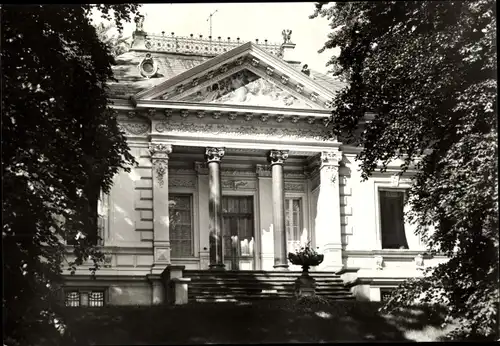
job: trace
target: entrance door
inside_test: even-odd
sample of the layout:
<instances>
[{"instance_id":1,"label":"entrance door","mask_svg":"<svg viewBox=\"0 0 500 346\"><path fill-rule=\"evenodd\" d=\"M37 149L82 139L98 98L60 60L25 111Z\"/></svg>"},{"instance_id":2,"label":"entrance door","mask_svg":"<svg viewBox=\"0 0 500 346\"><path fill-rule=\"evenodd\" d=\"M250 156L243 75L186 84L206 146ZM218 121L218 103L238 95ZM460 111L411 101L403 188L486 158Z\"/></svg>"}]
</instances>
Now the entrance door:
<instances>
[{"instance_id":1,"label":"entrance door","mask_svg":"<svg viewBox=\"0 0 500 346\"><path fill-rule=\"evenodd\" d=\"M223 240L224 262L228 270L254 270L254 245L255 241L254 234L254 221L253 200L253 196L223 196L222 201L223 223Z\"/></svg>"}]
</instances>

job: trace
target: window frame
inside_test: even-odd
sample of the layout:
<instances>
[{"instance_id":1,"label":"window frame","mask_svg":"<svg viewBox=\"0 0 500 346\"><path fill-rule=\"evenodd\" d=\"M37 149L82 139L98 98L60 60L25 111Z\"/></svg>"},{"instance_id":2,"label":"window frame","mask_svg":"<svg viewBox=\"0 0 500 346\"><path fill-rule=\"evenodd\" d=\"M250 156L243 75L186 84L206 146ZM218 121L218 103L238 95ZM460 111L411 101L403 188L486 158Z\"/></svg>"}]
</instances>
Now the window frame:
<instances>
[{"instance_id":1,"label":"window frame","mask_svg":"<svg viewBox=\"0 0 500 346\"><path fill-rule=\"evenodd\" d=\"M65 308L100 308L104 307L108 305L108 287L76 287L66 286L63 290L63 300ZM102 293L103 295L102 306L90 306L90 293ZM70 306L66 305L67 299L67 294L68 294L73 292L77 292L79 301L78 306ZM87 305L82 305L82 294L86 292L88 296L87 301Z\"/></svg>"},{"instance_id":2,"label":"window frame","mask_svg":"<svg viewBox=\"0 0 500 346\"><path fill-rule=\"evenodd\" d=\"M192 259L196 257L196 252L195 243L196 245L195 236L196 238L195 231L195 198L194 193L190 192L185 192L169 191L169 201L172 200L171 196L178 196L189 197L190 201L191 230L191 253L189 256L175 257L173 255L173 250L171 234L170 215L170 209L169 212L169 237L171 253L171 259L173 260Z\"/></svg>"},{"instance_id":3,"label":"window frame","mask_svg":"<svg viewBox=\"0 0 500 346\"><path fill-rule=\"evenodd\" d=\"M304 226L306 222L305 217L305 211L304 200L303 196L289 195L290 196L285 196L285 217L287 208L289 208L291 202L293 208L293 201L299 201L299 217L298 238L299 239L296 240L300 242L301 234L305 227ZM293 251L293 249L287 249L287 253ZM310 237L310 233L308 230L308 240ZM286 219L285 222L285 231L287 231L286 228ZM287 239L287 244L290 240L291 239Z\"/></svg>"},{"instance_id":4,"label":"window frame","mask_svg":"<svg viewBox=\"0 0 500 346\"><path fill-rule=\"evenodd\" d=\"M389 186L390 182L387 182L387 184L376 184L375 189L375 197L376 221L377 219L376 226L377 227L376 234L376 242L378 250L389 251L411 251L411 248L405 249L399 249L383 248L382 239L382 225L381 202L381 192L385 191L392 192L400 192L404 194L405 206L408 196L408 191L410 186L406 184L401 184L400 186L394 187L390 185ZM403 221L405 232L406 237L406 229L407 225L405 221ZM404 205L403 207L403 213L404 211Z\"/></svg>"}]
</instances>

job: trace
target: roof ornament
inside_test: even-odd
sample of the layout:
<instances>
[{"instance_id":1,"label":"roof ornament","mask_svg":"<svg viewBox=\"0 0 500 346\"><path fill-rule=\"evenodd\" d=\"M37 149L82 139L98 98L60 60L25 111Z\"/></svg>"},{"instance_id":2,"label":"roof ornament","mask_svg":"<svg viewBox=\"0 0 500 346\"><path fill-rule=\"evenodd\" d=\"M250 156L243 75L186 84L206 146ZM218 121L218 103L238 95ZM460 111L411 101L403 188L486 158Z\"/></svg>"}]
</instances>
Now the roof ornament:
<instances>
[{"instance_id":1,"label":"roof ornament","mask_svg":"<svg viewBox=\"0 0 500 346\"><path fill-rule=\"evenodd\" d=\"M291 38L292 30L288 29L284 29L282 32L283 39L283 43L285 44L287 43L291 43Z\"/></svg>"},{"instance_id":2,"label":"roof ornament","mask_svg":"<svg viewBox=\"0 0 500 346\"><path fill-rule=\"evenodd\" d=\"M158 66L156 62L155 62L150 53L147 53L145 57L143 59L138 66L139 71L142 76L149 79L150 78L155 76L158 70Z\"/></svg>"},{"instance_id":3,"label":"roof ornament","mask_svg":"<svg viewBox=\"0 0 500 346\"><path fill-rule=\"evenodd\" d=\"M141 32L143 31L143 27L145 16L141 14L140 14L136 16L134 20L136 25L136 31L140 31Z\"/></svg>"},{"instance_id":4,"label":"roof ornament","mask_svg":"<svg viewBox=\"0 0 500 346\"><path fill-rule=\"evenodd\" d=\"M309 76L310 74L310 69L309 69L307 64L304 64L302 68L301 72Z\"/></svg>"}]
</instances>

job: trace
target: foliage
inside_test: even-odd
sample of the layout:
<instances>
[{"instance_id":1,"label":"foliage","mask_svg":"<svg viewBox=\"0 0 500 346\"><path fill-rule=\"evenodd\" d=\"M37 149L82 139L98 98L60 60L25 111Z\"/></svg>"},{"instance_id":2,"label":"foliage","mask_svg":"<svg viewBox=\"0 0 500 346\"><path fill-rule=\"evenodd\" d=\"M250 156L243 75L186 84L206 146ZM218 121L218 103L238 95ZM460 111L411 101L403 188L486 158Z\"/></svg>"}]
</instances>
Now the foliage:
<instances>
[{"instance_id":1,"label":"foliage","mask_svg":"<svg viewBox=\"0 0 500 346\"><path fill-rule=\"evenodd\" d=\"M119 32L115 34L111 32L116 28L112 23L108 23L100 22L96 27L96 31L98 36L100 40L104 43L110 48L111 54L114 58L128 51L129 47L128 41L131 37L123 37L122 33Z\"/></svg>"},{"instance_id":2,"label":"foliage","mask_svg":"<svg viewBox=\"0 0 500 346\"><path fill-rule=\"evenodd\" d=\"M292 252L288 253L288 259L292 264L297 265L301 265L307 267L312 266L316 266L322 263L325 255L319 254L311 245L310 240L305 246L296 249L294 253Z\"/></svg>"},{"instance_id":3,"label":"foliage","mask_svg":"<svg viewBox=\"0 0 500 346\"><path fill-rule=\"evenodd\" d=\"M59 318L61 297L59 288L62 278L62 264L67 253L63 239L75 239L73 268L89 260L97 268L102 255L96 247L97 202L101 190L108 193L114 174L120 169L126 169L135 161L130 153L123 134L118 127L115 115L108 106L105 85L112 76L111 65L113 61L109 48L100 42L89 18L92 9L98 9L107 20L114 18L118 29L122 29L121 20L129 21L138 10L138 5L89 4L69 6L41 5L20 6L3 5L1 9L2 25L2 123L3 233L4 285L3 308L5 345L23 345L56 344L55 338L63 329L63 321Z\"/></svg>"},{"instance_id":4,"label":"foliage","mask_svg":"<svg viewBox=\"0 0 500 346\"><path fill-rule=\"evenodd\" d=\"M358 158L365 180L376 170L385 171L393 158L403 159L400 175L410 168L418 169L410 191L408 220L418 224L417 233L428 243L430 251L447 254L451 260L429 271L424 278L410 281L394 294L386 309L412 303L417 298L424 303L435 301L447 302L449 319L458 319L461 327L454 336L494 338L497 333L499 291L498 286L498 201L496 95L496 9L494 0L468 1L382 1L339 2L329 6L318 2L316 12L310 17L323 16L331 20L332 31L322 50L339 47L341 55L331 58L332 73L346 81L348 85L337 94L330 133L341 137L344 142L363 146ZM363 117L368 112L374 113L371 120Z\"/></svg>"}]
</instances>

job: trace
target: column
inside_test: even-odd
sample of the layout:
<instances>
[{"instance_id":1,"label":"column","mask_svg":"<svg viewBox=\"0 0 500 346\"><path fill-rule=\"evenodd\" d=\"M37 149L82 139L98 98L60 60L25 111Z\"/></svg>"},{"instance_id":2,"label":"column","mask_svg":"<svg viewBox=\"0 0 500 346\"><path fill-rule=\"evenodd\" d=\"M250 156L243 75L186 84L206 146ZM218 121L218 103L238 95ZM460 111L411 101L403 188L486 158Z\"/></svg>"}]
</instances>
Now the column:
<instances>
[{"instance_id":1,"label":"column","mask_svg":"<svg viewBox=\"0 0 500 346\"><path fill-rule=\"evenodd\" d=\"M222 200L222 188L221 181L220 162L225 152L225 148L218 148L208 147L205 154L208 166L209 184L209 234L210 256L210 269L219 270L224 270L223 252L222 243L223 245L222 230L222 208L221 204Z\"/></svg>"},{"instance_id":2,"label":"column","mask_svg":"<svg viewBox=\"0 0 500 346\"><path fill-rule=\"evenodd\" d=\"M342 250L341 227L340 193L339 180L339 163L342 157L342 154L339 149L321 153L320 176L320 187L317 205L317 212L315 229L316 235L316 245L320 248L320 252L324 254L324 261L317 269L324 271L336 271L342 269Z\"/></svg>"},{"instance_id":3,"label":"column","mask_svg":"<svg viewBox=\"0 0 500 346\"><path fill-rule=\"evenodd\" d=\"M284 171L283 166L284 162L288 157L288 150L271 150L269 154L269 160L271 164L272 186L273 221L274 241L274 269L288 270L288 262L286 250L287 246L285 223L284 187Z\"/></svg>"},{"instance_id":4,"label":"column","mask_svg":"<svg viewBox=\"0 0 500 346\"><path fill-rule=\"evenodd\" d=\"M172 147L169 143L154 142L149 144L149 149L153 166L153 248L154 258L152 274L161 274L166 267L170 264L169 218L169 202L168 179L168 163L169 155L172 151Z\"/></svg>"}]
</instances>

